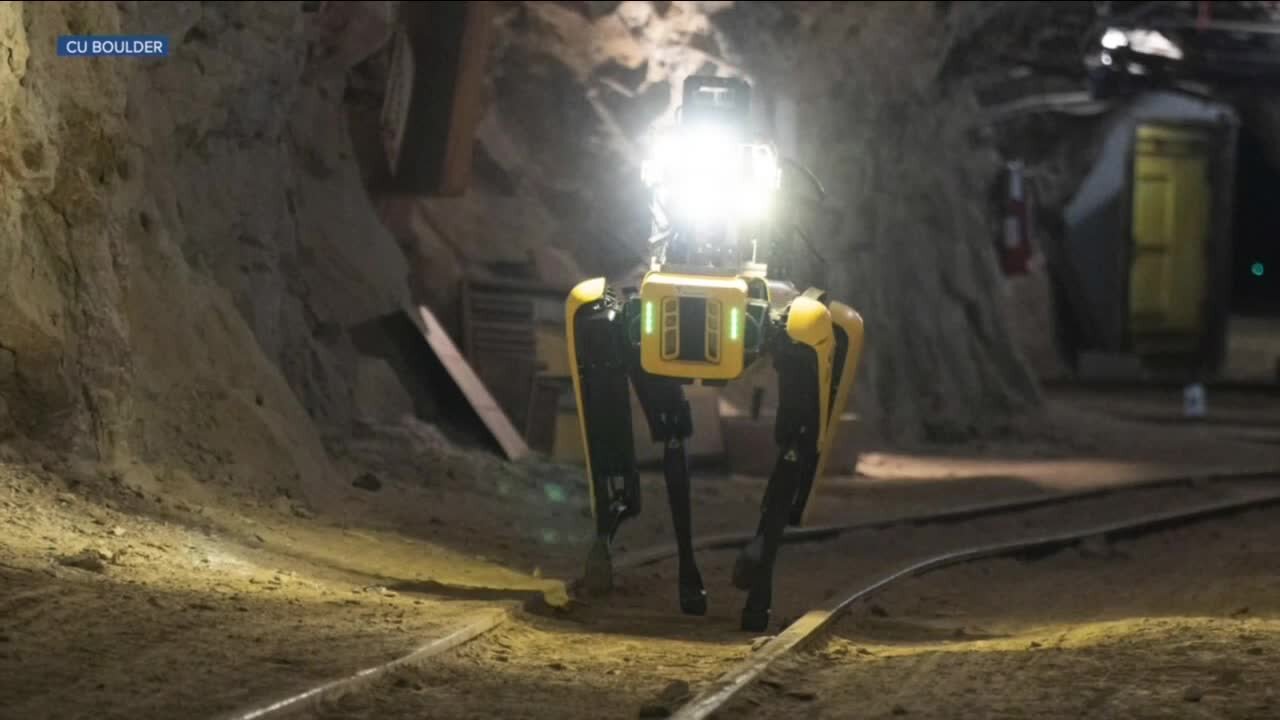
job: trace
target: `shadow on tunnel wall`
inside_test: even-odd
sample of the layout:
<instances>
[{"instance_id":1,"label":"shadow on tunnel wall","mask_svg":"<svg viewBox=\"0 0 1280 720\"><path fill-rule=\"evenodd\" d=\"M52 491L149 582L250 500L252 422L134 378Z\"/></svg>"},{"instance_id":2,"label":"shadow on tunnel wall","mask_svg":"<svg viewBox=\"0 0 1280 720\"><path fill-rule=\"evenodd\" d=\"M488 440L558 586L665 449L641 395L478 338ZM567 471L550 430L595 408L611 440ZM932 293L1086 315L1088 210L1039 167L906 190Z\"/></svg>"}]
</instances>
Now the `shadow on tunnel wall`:
<instances>
[{"instance_id":1,"label":"shadow on tunnel wall","mask_svg":"<svg viewBox=\"0 0 1280 720\"><path fill-rule=\"evenodd\" d=\"M1240 128L1233 229L1232 286L1231 311L1239 315L1280 317L1280 203L1276 202L1280 179L1280 170L1269 160L1265 143L1258 135L1259 129L1246 122Z\"/></svg>"},{"instance_id":2,"label":"shadow on tunnel wall","mask_svg":"<svg viewBox=\"0 0 1280 720\"><path fill-rule=\"evenodd\" d=\"M424 421L434 423L451 440L465 447L482 448L498 453L500 449L473 408L414 324L404 313L398 312L373 319L353 328L351 334L356 347L362 354L386 360L412 400L415 416Z\"/></svg>"}]
</instances>

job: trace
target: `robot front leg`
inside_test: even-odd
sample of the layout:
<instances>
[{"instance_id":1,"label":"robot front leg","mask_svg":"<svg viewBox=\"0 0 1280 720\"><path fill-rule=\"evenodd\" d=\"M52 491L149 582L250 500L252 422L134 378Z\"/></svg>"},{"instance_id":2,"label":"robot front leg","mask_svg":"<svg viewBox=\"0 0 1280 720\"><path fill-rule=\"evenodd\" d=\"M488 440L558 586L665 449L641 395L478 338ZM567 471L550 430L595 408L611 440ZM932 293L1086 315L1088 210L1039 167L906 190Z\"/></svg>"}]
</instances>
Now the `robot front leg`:
<instances>
[{"instance_id":1,"label":"robot front leg","mask_svg":"<svg viewBox=\"0 0 1280 720\"><path fill-rule=\"evenodd\" d=\"M686 440L692 433L691 413L681 385L676 382L652 376L637 368L633 372L633 383L649 424L652 439L664 445L663 467L672 520L677 542L679 570L679 603L684 614L704 615L707 608L706 592L693 554L691 508L691 495L686 446Z\"/></svg>"},{"instance_id":2,"label":"robot front leg","mask_svg":"<svg viewBox=\"0 0 1280 720\"><path fill-rule=\"evenodd\" d=\"M741 619L741 627L744 631L761 632L767 629L771 613L773 573L778 551L794 500L807 471L811 473L816 460L816 449L804 449L803 443L790 443L780 449L779 456L766 488L761 518L756 537L740 554L734 568L733 579L735 586L748 592Z\"/></svg>"},{"instance_id":3,"label":"robot front leg","mask_svg":"<svg viewBox=\"0 0 1280 720\"><path fill-rule=\"evenodd\" d=\"M602 281L589 281L575 289L568 308L570 362L577 398L596 536L588 560L584 579L588 591L603 594L612 588L611 543L622 521L641 512L641 497L639 479L635 464L630 409L628 370L630 364L619 311L605 294Z\"/></svg>"},{"instance_id":4,"label":"robot front leg","mask_svg":"<svg viewBox=\"0 0 1280 720\"><path fill-rule=\"evenodd\" d=\"M828 306L832 321L833 336L835 341L830 386L830 405L827 418L825 435L820 444L815 468L807 473L797 493L789 521L790 525L799 526L805 523L808 513L808 501L815 487L823 478L835 439L838 434L840 421L848 404L863 348L864 330L862 317L848 305L832 301Z\"/></svg>"},{"instance_id":5,"label":"robot front leg","mask_svg":"<svg viewBox=\"0 0 1280 720\"><path fill-rule=\"evenodd\" d=\"M784 530L792 515L799 493L810 485L819 463L818 451L823 438L829 409L833 336L829 312L818 304L801 298L793 303L787 329L792 341L778 348L773 357L780 387L776 434L780 453L765 491L756 537L739 555L733 573L734 585L748 593L741 620L742 630L757 632L767 630L771 609L774 566Z\"/></svg>"}]
</instances>

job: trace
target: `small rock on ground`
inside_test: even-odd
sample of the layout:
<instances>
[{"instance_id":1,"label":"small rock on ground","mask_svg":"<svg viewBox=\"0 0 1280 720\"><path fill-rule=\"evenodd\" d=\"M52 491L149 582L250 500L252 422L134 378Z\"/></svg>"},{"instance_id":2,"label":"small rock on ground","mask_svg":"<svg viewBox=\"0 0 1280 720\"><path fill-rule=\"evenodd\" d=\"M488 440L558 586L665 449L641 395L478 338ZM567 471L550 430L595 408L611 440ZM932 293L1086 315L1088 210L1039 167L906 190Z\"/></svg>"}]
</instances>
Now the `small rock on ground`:
<instances>
[{"instance_id":1,"label":"small rock on ground","mask_svg":"<svg viewBox=\"0 0 1280 720\"><path fill-rule=\"evenodd\" d=\"M690 687L688 683L682 680L676 680L669 683L662 691L659 695L659 699L665 703L672 704L677 704L682 702L690 697L691 693Z\"/></svg>"},{"instance_id":2,"label":"small rock on ground","mask_svg":"<svg viewBox=\"0 0 1280 720\"><path fill-rule=\"evenodd\" d=\"M60 557L58 561L62 565L100 573L105 572L106 568L106 557L99 551L92 549L86 549L73 555L68 555Z\"/></svg>"},{"instance_id":3,"label":"small rock on ground","mask_svg":"<svg viewBox=\"0 0 1280 720\"><path fill-rule=\"evenodd\" d=\"M357 477L352 483L353 487L371 492L376 492L380 490L382 486L381 481L375 475L366 472Z\"/></svg>"},{"instance_id":4,"label":"small rock on ground","mask_svg":"<svg viewBox=\"0 0 1280 720\"><path fill-rule=\"evenodd\" d=\"M1183 694L1183 699L1188 702L1199 702L1203 697L1203 693L1199 688L1193 687L1187 687Z\"/></svg>"},{"instance_id":5,"label":"small rock on ground","mask_svg":"<svg viewBox=\"0 0 1280 720\"><path fill-rule=\"evenodd\" d=\"M1222 685L1239 685L1243 680L1243 673L1238 670L1223 670L1215 679L1215 683Z\"/></svg>"}]
</instances>

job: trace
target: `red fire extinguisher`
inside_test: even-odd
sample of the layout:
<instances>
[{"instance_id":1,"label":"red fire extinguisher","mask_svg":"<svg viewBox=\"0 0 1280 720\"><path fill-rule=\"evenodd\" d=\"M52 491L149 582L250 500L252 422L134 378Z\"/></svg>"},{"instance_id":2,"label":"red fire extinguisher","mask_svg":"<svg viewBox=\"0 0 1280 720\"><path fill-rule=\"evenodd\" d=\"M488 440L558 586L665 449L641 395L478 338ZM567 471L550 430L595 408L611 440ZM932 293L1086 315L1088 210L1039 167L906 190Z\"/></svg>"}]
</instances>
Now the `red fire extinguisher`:
<instances>
[{"instance_id":1,"label":"red fire extinguisher","mask_svg":"<svg viewBox=\"0 0 1280 720\"><path fill-rule=\"evenodd\" d=\"M1033 253L1031 239L1033 232L1033 196L1025 175L1025 169L1022 161L1013 161L1006 164L1005 207L1003 230L1000 246L1000 257L1003 272L1008 276L1023 275L1029 272Z\"/></svg>"}]
</instances>

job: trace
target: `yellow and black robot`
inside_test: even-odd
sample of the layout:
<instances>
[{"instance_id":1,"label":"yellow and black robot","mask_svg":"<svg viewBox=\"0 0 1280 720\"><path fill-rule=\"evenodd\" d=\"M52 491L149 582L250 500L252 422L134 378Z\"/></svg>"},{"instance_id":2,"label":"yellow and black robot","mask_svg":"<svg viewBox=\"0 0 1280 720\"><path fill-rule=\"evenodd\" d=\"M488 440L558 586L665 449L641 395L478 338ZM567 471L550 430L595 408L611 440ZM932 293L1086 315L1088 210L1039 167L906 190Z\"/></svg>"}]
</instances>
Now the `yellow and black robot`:
<instances>
[{"instance_id":1,"label":"yellow and black robot","mask_svg":"<svg viewBox=\"0 0 1280 720\"><path fill-rule=\"evenodd\" d=\"M779 395L776 422L777 462L766 487L756 537L740 554L734 569L734 585L748 593L741 621L742 630L763 631L769 623L773 567L785 526L801 524L815 478L821 477L836 425L849 396L863 343L863 322L856 312L813 288L801 293L784 277L769 277L766 271L784 268L799 227L782 222L778 206L789 184L772 145L754 140L749 131L750 85L738 79L694 76L686 80L677 124L657 137L642 173L652 193L651 264L639 287L611 287L603 277L587 280L574 287L566 307L568 347L586 459L596 538L586 565L587 589L604 593L612 587L611 542L622 521L641 512L641 493L633 446L629 386L634 387L655 442L664 444L663 466L679 553L679 603L685 614L704 615L707 596L692 551L690 493L685 443L694 430L682 386L692 383L721 385L742 375L755 361L769 355L778 374ZM822 185L801 169L820 193Z\"/></svg>"}]
</instances>

